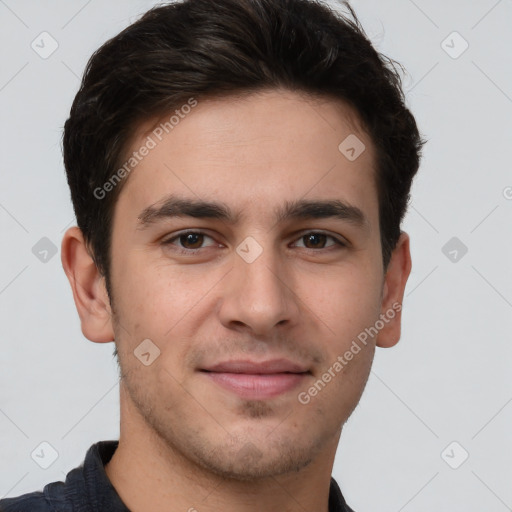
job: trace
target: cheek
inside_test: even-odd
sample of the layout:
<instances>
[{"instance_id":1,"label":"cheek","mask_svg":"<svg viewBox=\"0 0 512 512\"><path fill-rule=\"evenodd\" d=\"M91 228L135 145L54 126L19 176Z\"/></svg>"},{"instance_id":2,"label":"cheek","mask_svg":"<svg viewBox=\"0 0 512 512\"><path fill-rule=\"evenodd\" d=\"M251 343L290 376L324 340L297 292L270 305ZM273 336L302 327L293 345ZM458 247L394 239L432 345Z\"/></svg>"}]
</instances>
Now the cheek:
<instances>
[{"instance_id":1,"label":"cheek","mask_svg":"<svg viewBox=\"0 0 512 512\"><path fill-rule=\"evenodd\" d=\"M183 360L193 341L198 322L191 321L200 309L197 305L205 293L204 288L209 289L207 279L198 280L188 273L177 271L176 267L160 262L147 263L141 255L128 258L118 264L116 278L113 284L116 294L115 306L116 318L116 337L119 353L123 352L125 363L131 366L140 364L133 355L144 340L149 339L157 348L158 357L155 361L155 368L149 367L154 379L163 379L168 387L169 373L160 374L163 367L180 379L182 370L178 362Z\"/></svg>"},{"instance_id":2,"label":"cheek","mask_svg":"<svg viewBox=\"0 0 512 512\"><path fill-rule=\"evenodd\" d=\"M142 254L136 254L118 261L117 270L113 284L116 294L116 303L118 312L126 324L130 324L138 333L148 337L153 336L160 338L189 310L194 300L194 295L190 291L194 287L186 286L184 277L177 273L168 265L163 265L158 262L152 262Z\"/></svg>"},{"instance_id":3,"label":"cheek","mask_svg":"<svg viewBox=\"0 0 512 512\"><path fill-rule=\"evenodd\" d=\"M311 311L320 318L336 340L335 345L346 342L352 337L358 335L361 330L373 324L378 317L380 310L382 288L375 283L381 283L381 276L370 266L347 265L327 273L325 271L317 275L309 275L302 285L303 296Z\"/></svg>"},{"instance_id":4,"label":"cheek","mask_svg":"<svg viewBox=\"0 0 512 512\"><path fill-rule=\"evenodd\" d=\"M320 319L315 330L316 343L322 342L325 359L315 378L328 382L323 400L337 404L342 412L351 409L360 397L366 383L374 356L375 342L367 329L374 325L380 314L380 288L374 284L381 279L369 268L365 273L353 267L350 272L339 274L323 281L324 285L311 291L308 300L311 308Z\"/></svg>"}]
</instances>

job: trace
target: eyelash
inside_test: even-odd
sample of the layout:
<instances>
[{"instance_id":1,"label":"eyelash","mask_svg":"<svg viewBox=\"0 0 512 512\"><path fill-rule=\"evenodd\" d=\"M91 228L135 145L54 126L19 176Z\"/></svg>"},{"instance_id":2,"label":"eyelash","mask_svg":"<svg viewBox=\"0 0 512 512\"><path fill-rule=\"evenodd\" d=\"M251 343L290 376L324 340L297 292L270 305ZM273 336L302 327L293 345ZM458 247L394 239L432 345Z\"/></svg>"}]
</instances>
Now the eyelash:
<instances>
[{"instance_id":1,"label":"eyelash","mask_svg":"<svg viewBox=\"0 0 512 512\"><path fill-rule=\"evenodd\" d=\"M303 239L305 237L312 234L319 235L324 235L327 239L331 239L334 243L333 245L326 247L316 249L304 247L302 248L308 251L318 252L321 250L329 250L337 245L337 249L346 248L348 244L337 238L321 231L308 231L299 236L297 240ZM202 235L213 240L213 237L200 230L189 230L177 234L168 239L162 241L162 245L169 246L173 245L173 242L189 234ZM175 249L178 253L190 255L196 253L206 247L202 247L195 249L189 249L181 248L176 246Z\"/></svg>"}]
</instances>

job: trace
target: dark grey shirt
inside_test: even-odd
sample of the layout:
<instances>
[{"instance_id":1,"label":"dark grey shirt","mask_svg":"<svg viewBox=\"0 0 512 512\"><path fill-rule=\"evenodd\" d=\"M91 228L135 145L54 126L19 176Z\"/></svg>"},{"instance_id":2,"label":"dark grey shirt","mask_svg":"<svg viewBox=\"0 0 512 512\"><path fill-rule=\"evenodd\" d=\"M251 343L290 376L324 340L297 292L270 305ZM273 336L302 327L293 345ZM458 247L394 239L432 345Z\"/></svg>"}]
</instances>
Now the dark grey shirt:
<instances>
[{"instance_id":1,"label":"dark grey shirt","mask_svg":"<svg viewBox=\"0 0 512 512\"><path fill-rule=\"evenodd\" d=\"M43 490L27 494L17 497L0 500L0 512L130 512L117 493L107 476L104 467L111 459L118 445L118 441L102 441L91 446L87 452L84 463L68 473L65 482L56 482L46 485ZM331 478L329 501L329 512L353 512L347 505L335 480Z\"/></svg>"}]
</instances>

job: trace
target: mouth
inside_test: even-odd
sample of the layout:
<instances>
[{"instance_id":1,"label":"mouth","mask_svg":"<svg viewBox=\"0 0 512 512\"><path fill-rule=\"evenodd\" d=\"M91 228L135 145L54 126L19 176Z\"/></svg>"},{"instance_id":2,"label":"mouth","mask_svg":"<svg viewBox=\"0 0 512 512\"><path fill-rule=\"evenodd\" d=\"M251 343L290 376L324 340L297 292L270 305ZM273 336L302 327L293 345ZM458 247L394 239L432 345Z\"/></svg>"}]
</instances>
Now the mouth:
<instances>
[{"instance_id":1,"label":"mouth","mask_svg":"<svg viewBox=\"0 0 512 512\"><path fill-rule=\"evenodd\" d=\"M220 387L245 399L260 400L270 399L290 392L301 384L312 373L304 366L282 358L274 360L257 362L244 360L226 361L200 370L208 379Z\"/></svg>"}]
</instances>

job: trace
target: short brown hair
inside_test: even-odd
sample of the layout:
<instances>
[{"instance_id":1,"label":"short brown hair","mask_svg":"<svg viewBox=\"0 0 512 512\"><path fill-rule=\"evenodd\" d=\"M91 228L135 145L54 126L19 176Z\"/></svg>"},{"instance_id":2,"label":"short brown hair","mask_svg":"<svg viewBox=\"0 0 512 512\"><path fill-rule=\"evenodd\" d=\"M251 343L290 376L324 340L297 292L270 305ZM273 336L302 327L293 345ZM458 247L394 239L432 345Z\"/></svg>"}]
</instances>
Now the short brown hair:
<instances>
[{"instance_id":1,"label":"short brown hair","mask_svg":"<svg viewBox=\"0 0 512 512\"><path fill-rule=\"evenodd\" d=\"M101 46L90 58L64 130L63 139L64 162L77 221L99 270L106 278L109 293L110 247L113 213L123 182L99 200L94 191L110 180L122 164L121 159L133 135L142 122L169 113L193 98L235 94L273 88L282 88L341 99L354 107L376 148L377 184L383 261L386 268L400 234L400 225L407 207L412 180L418 169L422 144L415 120L405 105L400 76L393 61L382 55L373 48L350 5L344 1L352 20L316 0L184 0L151 9L138 20Z\"/></svg>"}]
</instances>

